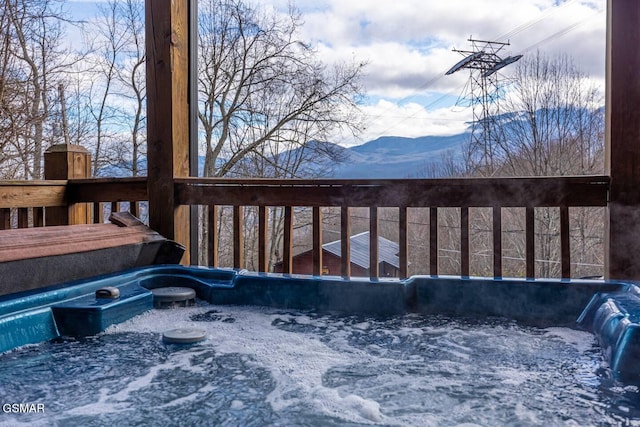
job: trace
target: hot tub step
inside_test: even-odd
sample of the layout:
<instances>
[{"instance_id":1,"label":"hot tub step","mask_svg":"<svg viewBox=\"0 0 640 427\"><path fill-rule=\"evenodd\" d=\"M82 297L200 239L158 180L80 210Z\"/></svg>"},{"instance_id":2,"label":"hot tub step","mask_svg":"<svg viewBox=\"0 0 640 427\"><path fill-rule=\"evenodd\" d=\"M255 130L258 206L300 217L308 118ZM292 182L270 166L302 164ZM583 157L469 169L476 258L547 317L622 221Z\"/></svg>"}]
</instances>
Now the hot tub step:
<instances>
[{"instance_id":1,"label":"hot tub step","mask_svg":"<svg viewBox=\"0 0 640 427\"><path fill-rule=\"evenodd\" d=\"M93 294L54 305L52 308L60 335L76 337L94 335L103 331L110 325L124 321L136 315L140 314L153 308L153 298L151 292L135 283L118 287L120 294L118 298L101 298Z\"/></svg>"}]
</instances>

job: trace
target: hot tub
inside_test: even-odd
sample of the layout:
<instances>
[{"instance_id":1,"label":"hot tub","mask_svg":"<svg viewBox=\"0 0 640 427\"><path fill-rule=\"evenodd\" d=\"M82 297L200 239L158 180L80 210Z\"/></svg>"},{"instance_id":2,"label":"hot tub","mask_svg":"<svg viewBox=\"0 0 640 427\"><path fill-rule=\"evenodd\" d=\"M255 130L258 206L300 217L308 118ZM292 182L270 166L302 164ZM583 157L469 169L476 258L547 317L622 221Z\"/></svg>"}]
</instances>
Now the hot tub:
<instances>
[{"instance_id":1,"label":"hot tub","mask_svg":"<svg viewBox=\"0 0 640 427\"><path fill-rule=\"evenodd\" d=\"M186 402L212 395L218 382L230 382L227 389L214 396L236 396L221 404L231 415L218 422L246 424L257 415L255 424L299 422L300 414L307 414L323 425L395 424L423 420L439 411L439 399L446 400L443 418L433 418L435 424L455 422L508 423L509 411L495 408L510 389L510 396L523 392L524 400L511 402L516 411L538 398L527 397L523 388L531 374L539 379L532 396L544 395L547 389L569 391L577 400L549 418L541 415L552 402L569 399L565 396L544 397L540 413L524 411L513 422L539 421L552 424L564 419L587 424L597 419L599 413L562 417L582 404L585 390L571 391L575 385L549 385L566 375L587 389L606 383L604 394L585 406L599 408L603 404L617 407L608 420L640 417L640 399L638 395L640 347L637 331L640 314L640 292L634 283L587 280L530 280L416 276L403 280L371 280L256 273L232 270L174 266L154 266L124 272L0 298L0 349L7 364L23 370L35 351L35 360L60 357L65 360L85 352L83 361L54 372L62 377L45 379L55 389L77 377L66 377L87 364L87 370L102 370L101 360L113 371L106 378L118 377L120 358L133 369L120 392L111 392L97 381L95 402L64 410L58 419L87 423L95 410L104 422L120 410L112 402L137 401L138 386L150 393L164 370L185 370L192 376L184 396L175 398L172 387L161 391L172 411L176 401L182 418ZM170 287L191 288L197 293L197 306L154 311L153 289ZM161 342L161 328L184 324L203 326L209 341L186 347ZM480 395L497 393L482 411L504 413L501 417L488 419L470 417ZM2 382L22 391L25 380L7 371ZM96 290L116 287L119 296L107 299ZM592 350L588 340L579 330L591 332L600 346ZM477 383L477 394L466 389L470 380ZM456 409L456 402L473 403L468 409ZM382 397L365 396L366 390L378 390ZM46 365L37 377L47 376L52 367ZM198 406L196 419L210 412ZM355 395L352 388L362 383L367 385ZM0 394L6 403L21 399ZM254 388L264 395L252 401ZM568 350L576 341L580 353ZM297 402L298 394L307 395L308 400ZM357 415L341 416L346 408ZM154 418L147 412L140 422ZM205 375L215 365L217 374ZM480 349L469 350L469 342ZM521 367L510 366L518 359ZM157 358L150 367L144 363ZM247 318L259 320L245 324Z\"/></svg>"}]
</instances>

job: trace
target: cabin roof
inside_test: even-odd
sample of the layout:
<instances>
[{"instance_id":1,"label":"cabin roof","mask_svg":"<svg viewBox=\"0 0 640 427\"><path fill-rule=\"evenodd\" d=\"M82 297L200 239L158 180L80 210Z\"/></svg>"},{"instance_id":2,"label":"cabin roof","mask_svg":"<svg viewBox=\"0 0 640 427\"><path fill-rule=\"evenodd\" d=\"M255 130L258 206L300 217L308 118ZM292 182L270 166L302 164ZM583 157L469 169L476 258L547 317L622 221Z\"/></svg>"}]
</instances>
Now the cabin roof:
<instances>
[{"instance_id":1,"label":"cabin roof","mask_svg":"<svg viewBox=\"0 0 640 427\"><path fill-rule=\"evenodd\" d=\"M351 255L350 259L351 263L355 264L365 269L369 268L369 252L370 233L368 231L357 234L350 237L350 249ZM399 244L379 236L378 241L379 263L385 262L395 268L399 268L399 260L398 256L399 248ZM341 258L341 240L330 242L322 245L323 249Z\"/></svg>"}]
</instances>

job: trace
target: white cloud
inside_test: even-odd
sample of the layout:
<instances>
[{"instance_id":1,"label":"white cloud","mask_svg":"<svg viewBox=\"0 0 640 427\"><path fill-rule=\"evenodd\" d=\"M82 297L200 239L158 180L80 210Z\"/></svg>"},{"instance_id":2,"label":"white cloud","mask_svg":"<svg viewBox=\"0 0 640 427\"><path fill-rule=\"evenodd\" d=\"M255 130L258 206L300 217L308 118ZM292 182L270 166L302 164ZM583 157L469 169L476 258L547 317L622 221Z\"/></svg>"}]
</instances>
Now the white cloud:
<instances>
[{"instance_id":1,"label":"white cloud","mask_svg":"<svg viewBox=\"0 0 640 427\"><path fill-rule=\"evenodd\" d=\"M406 115L402 125L391 125L383 118L368 126L367 135L376 135L388 129L387 134L418 136L415 132L451 133L464 128L467 117L462 118L459 113L443 113L443 106L408 104L407 100L417 96L424 97L435 92L456 95L461 92L469 73L463 72L444 77L444 72L461 58L460 54L452 51L453 47L465 50L471 48L467 40L471 35L476 39L510 41L511 45L504 48L503 55L541 51L548 55L569 54L580 70L590 75L599 87L603 87L604 79L605 35L606 22L605 2L594 0L517 0L383 0L300 0L296 3L303 13L305 24L301 32L304 39L317 42L324 62L359 60L368 61L367 73L363 82L367 95L384 100L366 107L369 116L383 115L383 110L391 111L391 115L398 116ZM448 117L436 124L436 117Z\"/></svg>"},{"instance_id":2,"label":"white cloud","mask_svg":"<svg viewBox=\"0 0 640 427\"><path fill-rule=\"evenodd\" d=\"M472 114L471 109L444 107L428 110L423 105L411 102L400 105L397 103L386 100L380 100L374 104L366 105L361 108L364 124L364 129L358 139L340 137L336 136L334 140L345 146L358 145L382 136L395 136L416 137L428 135L451 135L465 132Z\"/></svg>"},{"instance_id":3,"label":"white cloud","mask_svg":"<svg viewBox=\"0 0 640 427\"><path fill-rule=\"evenodd\" d=\"M294 0L303 15L304 25L301 29L301 37L316 44L323 61L327 63L357 60L368 62L367 72L362 83L368 97L374 101L365 107L368 125L364 138L381 136L386 130L389 134L416 136L427 134L451 134L464 129L471 113L454 112L452 107L428 101L445 94L454 99L460 94L468 78L468 73L462 72L449 76L443 74L462 57L451 49L469 49L468 37L490 40L510 41L511 45L505 48L504 55L533 52L537 49L548 55L569 54L581 71L588 73L600 88L604 88L604 62L605 52L606 2L601 0L331 0ZM258 4L286 12L290 0L251 0ZM97 0L74 0L76 5ZM416 99L427 101L420 104Z\"/></svg>"}]
</instances>

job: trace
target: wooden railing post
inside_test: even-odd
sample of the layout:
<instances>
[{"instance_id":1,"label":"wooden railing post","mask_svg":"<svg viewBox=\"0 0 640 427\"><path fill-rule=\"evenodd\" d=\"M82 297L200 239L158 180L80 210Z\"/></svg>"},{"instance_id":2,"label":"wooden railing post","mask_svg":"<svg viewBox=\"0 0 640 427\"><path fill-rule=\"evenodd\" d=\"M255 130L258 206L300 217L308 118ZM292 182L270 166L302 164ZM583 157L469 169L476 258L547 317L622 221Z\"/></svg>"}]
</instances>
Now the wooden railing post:
<instances>
[{"instance_id":1,"label":"wooden railing post","mask_svg":"<svg viewBox=\"0 0 640 427\"><path fill-rule=\"evenodd\" d=\"M82 178L89 178L91 175L91 154L83 147L78 145L66 144L60 144L49 147L44 154L44 177L48 180L64 180ZM65 207L47 207L45 214L45 221L46 225L87 224L92 223L92 210L88 203L72 203Z\"/></svg>"},{"instance_id":2,"label":"wooden railing post","mask_svg":"<svg viewBox=\"0 0 640 427\"><path fill-rule=\"evenodd\" d=\"M606 127L605 168L611 179L608 210L608 226L605 236L607 240L605 250L605 277L612 279L640 279L640 192L640 175L637 170L640 160L640 82L637 75L640 71L640 53L637 48L640 43L640 31L637 25L640 20L640 3L636 0L608 0L607 32Z\"/></svg>"},{"instance_id":3,"label":"wooden railing post","mask_svg":"<svg viewBox=\"0 0 640 427\"><path fill-rule=\"evenodd\" d=\"M187 248L182 259L183 263L190 263L190 214L188 206L180 206L176 200L175 189L175 178L189 176L189 131L190 127L188 93L189 62L188 11L187 1L153 0L145 0L146 18L146 48L147 56L146 65L147 87L147 139L149 222L150 227L164 236L180 243Z\"/></svg>"},{"instance_id":4,"label":"wooden railing post","mask_svg":"<svg viewBox=\"0 0 640 427\"><path fill-rule=\"evenodd\" d=\"M322 229L322 212L320 207L316 206L312 209L312 236L313 243L312 241L313 276L321 276L323 273L323 266Z\"/></svg>"}]
</instances>

